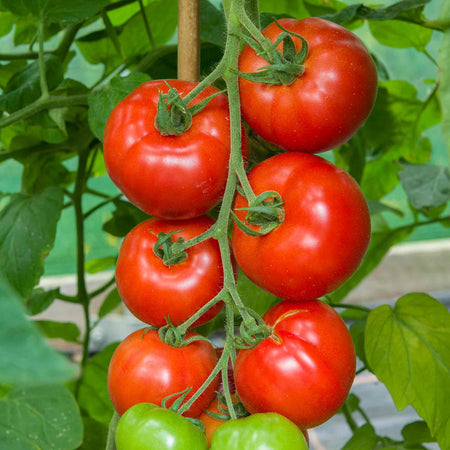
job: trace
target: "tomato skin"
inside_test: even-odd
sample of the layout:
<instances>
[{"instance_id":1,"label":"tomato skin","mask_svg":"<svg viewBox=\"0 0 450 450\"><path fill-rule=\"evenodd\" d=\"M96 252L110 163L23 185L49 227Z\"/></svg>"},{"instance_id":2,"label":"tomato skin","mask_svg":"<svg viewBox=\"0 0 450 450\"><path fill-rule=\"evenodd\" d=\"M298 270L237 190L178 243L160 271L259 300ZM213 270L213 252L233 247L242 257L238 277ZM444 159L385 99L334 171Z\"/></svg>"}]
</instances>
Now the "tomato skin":
<instances>
[{"instance_id":1,"label":"tomato skin","mask_svg":"<svg viewBox=\"0 0 450 450\"><path fill-rule=\"evenodd\" d=\"M346 142L362 125L367 118L373 106L377 90L377 74L376 67L369 53L360 40L353 33L338 25L323 19L309 17L301 20L291 19L280 19L279 23L287 29L303 36L308 41L309 53L304 63L305 73L288 86L258 83L239 78L242 115L253 130L268 141L286 150L316 153L334 148ZM255 72L269 63L247 45L240 54L239 67L240 72ZM262 31L273 43L283 31L273 22ZM301 39L293 37L297 51L301 48Z\"/></svg>"},{"instance_id":2,"label":"tomato skin","mask_svg":"<svg viewBox=\"0 0 450 450\"><path fill-rule=\"evenodd\" d=\"M370 241L370 215L363 195L356 182L344 171L318 156L301 153L284 153L265 160L254 168L249 175L249 181L256 195L272 190L279 193L284 201L285 219L277 228L265 236L251 237L245 234L234 223L232 238L233 251L238 264L247 277L260 287L283 299L296 300L306 300L318 298L334 290L349 278L359 266ZM237 209L248 206L247 201L238 194L235 198L234 209L237 216L244 222L246 213Z\"/></svg>"},{"instance_id":3,"label":"tomato skin","mask_svg":"<svg viewBox=\"0 0 450 450\"><path fill-rule=\"evenodd\" d=\"M346 400L354 378L356 363L355 351L351 336L345 324L338 314L329 306L318 300L309 301L284 301L272 307L264 316L264 320L268 326L272 327L272 335L261 342L253 349L240 351L236 361L234 372L237 392L242 402L249 412L254 413L273 411L283 415L303 429L317 426L326 421L338 411Z\"/></svg>"},{"instance_id":4,"label":"tomato skin","mask_svg":"<svg viewBox=\"0 0 450 450\"><path fill-rule=\"evenodd\" d=\"M153 247L157 241L157 233L184 230L173 235L173 240L183 237L186 241L208 230L215 222L206 215L192 219L174 222L152 218L140 223L125 237L120 250L116 268L116 283L121 298L133 314L143 322L159 327L166 325L166 317L170 317L172 324L178 325L184 322L217 294L223 286L223 272L219 246L217 240L209 239L187 249L188 258L184 262L167 267L153 251ZM217 315L223 306L222 301L208 310L193 326L197 326L210 320Z\"/></svg>"},{"instance_id":5,"label":"tomato skin","mask_svg":"<svg viewBox=\"0 0 450 450\"><path fill-rule=\"evenodd\" d=\"M142 84L116 106L109 117L106 125L104 137L104 155L107 171L112 180L131 202L152 216L168 219L184 219L199 216L215 206L220 200L225 188L230 150L230 138L228 104L227 97L221 94L212 99L204 109L193 117L191 128L179 136L163 136L155 127L154 123L157 111L158 92L167 93L169 89L164 80L156 80ZM170 85L177 90L182 97L191 91L198 83L176 80L167 80ZM210 85L191 102L190 106L219 91ZM244 158L248 156L248 146L244 131L242 143Z\"/></svg>"},{"instance_id":6,"label":"tomato skin","mask_svg":"<svg viewBox=\"0 0 450 450\"><path fill-rule=\"evenodd\" d=\"M228 421L217 428L213 435L210 450L218 450L242 449L249 450L307 450L308 446L302 433L293 423L281 415L274 413L268 413L264 414L257 414L241 419Z\"/></svg>"},{"instance_id":7,"label":"tomato skin","mask_svg":"<svg viewBox=\"0 0 450 450\"><path fill-rule=\"evenodd\" d=\"M181 416L174 412L148 403L139 403L128 409L119 421L116 431L115 440L117 450L204 450L208 449L205 437L200 429Z\"/></svg>"},{"instance_id":8,"label":"tomato skin","mask_svg":"<svg viewBox=\"0 0 450 450\"><path fill-rule=\"evenodd\" d=\"M225 422L225 420L221 420L210 416L205 410L198 418L198 419L202 421L205 427L205 434L209 445L211 445L212 438L214 433L218 426L219 426ZM206 409L207 411L218 414L224 414L219 409L219 399L216 397ZM235 395L231 395L232 401L234 402L238 401ZM226 405L221 405L223 409L227 410Z\"/></svg>"},{"instance_id":9,"label":"tomato skin","mask_svg":"<svg viewBox=\"0 0 450 450\"><path fill-rule=\"evenodd\" d=\"M118 414L122 416L132 405L145 402L160 405L163 399L169 395L182 391L191 385L193 387L187 396L185 402L189 399L208 377L217 363L217 359L213 346L204 340L195 341L183 347L173 347L162 342L155 330L147 330L144 335L144 328L131 334L118 346L111 359L108 372L108 390L113 405ZM207 407L214 397L219 381L216 377L185 414L190 417L197 417ZM186 339L197 334L187 332ZM168 407L174 402L175 398L167 402Z\"/></svg>"}]
</instances>

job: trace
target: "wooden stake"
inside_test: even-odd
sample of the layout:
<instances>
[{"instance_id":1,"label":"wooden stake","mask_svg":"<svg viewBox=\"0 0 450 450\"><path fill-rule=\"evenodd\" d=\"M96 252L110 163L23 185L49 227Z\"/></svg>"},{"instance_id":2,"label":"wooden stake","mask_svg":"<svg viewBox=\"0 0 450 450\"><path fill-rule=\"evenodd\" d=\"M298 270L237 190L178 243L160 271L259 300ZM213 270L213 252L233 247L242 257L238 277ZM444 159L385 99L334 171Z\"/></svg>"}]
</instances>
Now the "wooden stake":
<instances>
[{"instance_id":1,"label":"wooden stake","mask_svg":"<svg viewBox=\"0 0 450 450\"><path fill-rule=\"evenodd\" d=\"M178 79L189 81L198 81L200 70L200 40L199 35L200 31L199 10L199 0L178 0Z\"/></svg>"}]
</instances>

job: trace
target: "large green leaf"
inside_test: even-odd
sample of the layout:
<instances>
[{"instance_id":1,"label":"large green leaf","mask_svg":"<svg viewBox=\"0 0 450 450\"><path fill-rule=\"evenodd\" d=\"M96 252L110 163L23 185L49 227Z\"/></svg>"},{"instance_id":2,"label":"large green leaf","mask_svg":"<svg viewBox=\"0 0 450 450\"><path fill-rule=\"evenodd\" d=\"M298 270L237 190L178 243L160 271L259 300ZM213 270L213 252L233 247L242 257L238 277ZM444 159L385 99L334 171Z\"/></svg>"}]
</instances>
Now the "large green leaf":
<instances>
[{"instance_id":1,"label":"large green leaf","mask_svg":"<svg viewBox=\"0 0 450 450\"><path fill-rule=\"evenodd\" d=\"M414 47L420 51L424 51L431 38L432 30L413 23L405 22L397 20L389 20L387 21L371 21L369 24L371 33L381 44L396 48L403 48Z\"/></svg>"},{"instance_id":2,"label":"large green leaf","mask_svg":"<svg viewBox=\"0 0 450 450\"><path fill-rule=\"evenodd\" d=\"M411 234L415 227L403 227L401 228L391 230L389 229L372 233L371 239L368 250L360 266L348 281L329 295L333 302L339 302L371 272L375 269L392 246L401 242L407 238Z\"/></svg>"},{"instance_id":3,"label":"large green leaf","mask_svg":"<svg viewBox=\"0 0 450 450\"><path fill-rule=\"evenodd\" d=\"M380 437L376 435L376 433L372 425L366 424L355 430L353 435L351 439L345 444L342 450L373 450L376 446L380 439Z\"/></svg>"},{"instance_id":4,"label":"large green leaf","mask_svg":"<svg viewBox=\"0 0 450 450\"><path fill-rule=\"evenodd\" d=\"M62 339L69 342L79 343L80 330L77 325L71 322L60 322L48 320L36 320L35 323L43 334L48 338L52 339L57 338Z\"/></svg>"},{"instance_id":5,"label":"large green leaf","mask_svg":"<svg viewBox=\"0 0 450 450\"><path fill-rule=\"evenodd\" d=\"M75 400L66 387L61 385L47 385L49 386L25 387L16 386L11 389L6 396L0 399L0 448L11 450L27 450L46 449L73 450L81 444L83 430L81 418Z\"/></svg>"},{"instance_id":6,"label":"large green leaf","mask_svg":"<svg viewBox=\"0 0 450 450\"><path fill-rule=\"evenodd\" d=\"M259 0L259 7L261 12L264 12L276 14L286 14L296 18L300 18L307 17L310 15L308 10L305 6L303 0Z\"/></svg>"},{"instance_id":7,"label":"large green leaf","mask_svg":"<svg viewBox=\"0 0 450 450\"><path fill-rule=\"evenodd\" d=\"M429 139L422 135L423 131L440 122L440 112L436 99L436 91L432 90L425 101L418 100L416 87L405 81L399 80L389 80L380 84L376 102L370 117L355 137L348 142L344 148L350 155L352 147L359 152L358 148L364 148L368 161L365 166L361 182L361 186L367 198L378 200L393 189L400 182L397 175L401 168L396 162L402 160L416 164L423 164L429 160L431 153L431 145ZM387 132L380 132L380 130L390 130Z\"/></svg>"},{"instance_id":8,"label":"large green leaf","mask_svg":"<svg viewBox=\"0 0 450 450\"><path fill-rule=\"evenodd\" d=\"M219 10L207 0L200 0L200 37L202 41L211 43L224 48L226 36L226 26L224 12L221 5Z\"/></svg>"},{"instance_id":9,"label":"large green leaf","mask_svg":"<svg viewBox=\"0 0 450 450\"><path fill-rule=\"evenodd\" d=\"M15 288L26 298L30 295L33 287L37 284L44 270L44 259L53 246L55 238L57 223L60 217L63 200L63 191L57 187L48 187L38 195L12 194L9 204L0 212L0 271L3 271L11 285Z\"/></svg>"},{"instance_id":10,"label":"large green leaf","mask_svg":"<svg viewBox=\"0 0 450 450\"><path fill-rule=\"evenodd\" d=\"M444 305L426 294L414 293L403 296L398 300L394 308L387 305L380 306L369 314L365 332L366 336L365 343L366 356L371 369L386 386L390 392L397 408L401 410L411 404L427 423L433 436L435 436L442 448L450 448L450 409L447 402L450 397L450 314Z\"/></svg>"},{"instance_id":11,"label":"large green leaf","mask_svg":"<svg viewBox=\"0 0 450 450\"><path fill-rule=\"evenodd\" d=\"M143 83L150 80L149 76L142 73L135 72L125 77L114 77L107 87L96 91L91 94L88 99L89 107L88 117L90 128L97 138L103 141L103 135L107 120L114 107L137 87Z\"/></svg>"},{"instance_id":12,"label":"large green leaf","mask_svg":"<svg viewBox=\"0 0 450 450\"><path fill-rule=\"evenodd\" d=\"M450 199L450 171L447 167L428 164L424 165L414 165L408 164L399 174L400 180L409 200L413 207L417 209L433 207L435 208L446 204Z\"/></svg>"},{"instance_id":13,"label":"large green leaf","mask_svg":"<svg viewBox=\"0 0 450 450\"><path fill-rule=\"evenodd\" d=\"M118 344L114 343L104 348L101 352L90 358L86 366L83 379L79 391L79 401L80 407L86 411L92 418L101 423L108 424L114 411L107 389L107 374L110 360Z\"/></svg>"},{"instance_id":14,"label":"large green leaf","mask_svg":"<svg viewBox=\"0 0 450 450\"><path fill-rule=\"evenodd\" d=\"M103 230L114 236L123 237L137 225L149 217L148 215L136 207L130 202L122 200L115 200L114 203L115 209L111 218L103 224Z\"/></svg>"},{"instance_id":15,"label":"large green leaf","mask_svg":"<svg viewBox=\"0 0 450 450\"><path fill-rule=\"evenodd\" d=\"M58 293L58 289L55 289L47 291L41 288L34 289L30 297L26 299L25 303L27 310L27 314L31 315L35 315L41 313L51 305L56 298Z\"/></svg>"},{"instance_id":16,"label":"large green leaf","mask_svg":"<svg viewBox=\"0 0 450 450\"><path fill-rule=\"evenodd\" d=\"M75 376L77 367L69 363L67 359L52 349L46 344L34 325L27 320L18 294L8 287L8 283L0 276L0 383L14 384L12 383L29 384L48 383L65 381ZM0 412L0 420L4 415Z\"/></svg>"},{"instance_id":17,"label":"large green leaf","mask_svg":"<svg viewBox=\"0 0 450 450\"><path fill-rule=\"evenodd\" d=\"M442 127L449 156L450 154L450 26L444 30L439 56L439 65L440 71L439 78L440 82L439 85L439 97L442 110ZM444 0L440 20L449 23L450 21L450 2Z\"/></svg>"},{"instance_id":18,"label":"large green leaf","mask_svg":"<svg viewBox=\"0 0 450 450\"><path fill-rule=\"evenodd\" d=\"M108 426L93 419L87 416L83 416L83 425L84 431L83 442L79 450L97 450L106 448L107 437L108 433Z\"/></svg>"},{"instance_id":19,"label":"large green leaf","mask_svg":"<svg viewBox=\"0 0 450 450\"><path fill-rule=\"evenodd\" d=\"M3 0L3 5L16 14L23 15L30 13L49 22L55 22L63 24L76 24L93 16L109 3L109 0L18 0Z\"/></svg>"},{"instance_id":20,"label":"large green leaf","mask_svg":"<svg viewBox=\"0 0 450 450\"><path fill-rule=\"evenodd\" d=\"M8 82L5 88L4 93L0 98L0 109L11 113L20 109L28 105L39 98L41 94L40 86L39 63L36 61L27 66L20 72L14 75ZM63 67L60 59L53 55L47 55L44 57L48 88L51 90L57 87L63 78Z\"/></svg>"}]
</instances>

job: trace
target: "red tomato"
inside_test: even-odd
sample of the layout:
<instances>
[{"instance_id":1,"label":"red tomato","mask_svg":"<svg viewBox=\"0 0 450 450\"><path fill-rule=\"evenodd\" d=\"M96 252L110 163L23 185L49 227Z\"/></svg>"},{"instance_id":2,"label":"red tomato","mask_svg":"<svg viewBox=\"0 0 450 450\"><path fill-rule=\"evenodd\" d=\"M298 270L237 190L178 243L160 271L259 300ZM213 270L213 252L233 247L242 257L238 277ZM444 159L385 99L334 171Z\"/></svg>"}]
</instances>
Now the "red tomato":
<instances>
[{"instance_id":1,"label":"red tomato","mask_svg":"<svg viewBox=\"0 0 450 450\"><path fill-rule=\"evenodd\" d=\"M139 224L125 237L120 250L116 268L116 281L118 290L123 301L134 315L144 322L159 327L165 325L168 316L174 325L179 325L190 317L217 294L223 288L223 272L219 246L217 241L211 238L187 249L188 258L183 262L169 267L153 252L158 233L183 230L171 237L174 241L180 237L189 240L209 229L214 222L206 215L197 218L174 222L157 219L149 219ZM195 324L195 327L210 320L217 315L223 306L222 301L208 310Z\"/></svg>"},{"instance_id":2,"label":"red tomato","mask_svg":"<svg viewBox=\"0 0 450 450\"><path fill-rule=\"evenodd\" d=\"M265 323L272 328L272 335L261 342L253 349L240 351L236 361L234 373L238 396L250 413L269 412L277 412L295 423L302 429L316 426L326 421L339 410L345 401L354 378L356 362L354 347L349 331L341 318L331 307L318 300L309 301L284 301L272 307L264 316Z\"/></svg>"},{"instance_id":3,"label":"red tomato","mask_svg":"<svg viewBox=\"0 0 450 450\"><path fill-rule=\"evenodd\" d=\"M377 88L377 73L375 65L368 51L361 42L353 33L334 23L318 18L306 18L301 20L291 19L280 19L279 23L287 29L301 35L308 41L309 52L304 64L305 72L290 85L272 85L253 82L240 78L240 91L242 115L251 127L266 140L286 150L316 153L337 147L347 141L361 126L369 115L375 100ZM243 72L255 72L269 63L247 45L241 53L239 61L239 70ZM263 32L273 43L283 31L273 22ZM297 50L301 49L301 39L293 38Z\"/></svg>"},{"instance_id":4,"label":"red tomato","mask_svg":"<svg viewBox=\"0 0 450 450\"><path fill-rule=\"evenodd\" d=\"M265 236L251 237L240 230L237 226L233 225L232 245L235 257L243 272L256 284L279 297L292 300L308 300L317 298L334 290L349 278L358 267L366 251L370 237L370 218L368 208L363 195L356 182L344 171L318 156L301 153L284 153L265 160L254 168L249 175L250 184L257 195L265 191L277 191L284 201L285 219L277 228ZM234 206L237 216L244 222L246 212L236 210L248 205L243 196L237 195Z\"/></svg>"},{"instance_id":5,"label":"red tomato","mask_svg":"<svg viewBox=\"0 0 450 450\"><path fill-rule=\"evenodd\" d=\"M183 347L173 347L162 342L155 330L147 330L143 336L144 328L131 334L118 346L111 359L108 374L108 389L111 400L116 411L121 415L129 408L135 404L144 402L160 405L164 398L174 393L181 392L191 385L192 389L186 398L185 402L192 396L208 377L217 363L217 359L214 349L211 344L203 340L193 342ZM210 403L214 397L219 381L217 377L194 403L185 415L196 418ZM196 333L186 333L186 339L192 336ZM168 406L174 402L175 398L167 402Z\"/></svg>"},{"instance_id":6,"label":"red tomato","mask_svg":"<svg viewBox=\"0 0 450 450\"><path fill-rule=\"evenodd\" d=\"M112 180L131 202L152 216L169 219L183 219L198 216L215 206L220 200L225 188L230 152L230 137L228 104L227 97L221 94L211 100L203 110L194 116L191 127L180 136L163 136L154 126L159 92L168 93L168 87L163 79L142 84L116 106L108 119L104 136L104 154L107 171ZM179 80L168 80L169 84L177 89L182 98L198 84ZM210 86L203 91L191 102L190 106L219 91L214 87ZM242 144L244 156L248 153L247 142L244 131Z\"/></svg>"}]
</instances>

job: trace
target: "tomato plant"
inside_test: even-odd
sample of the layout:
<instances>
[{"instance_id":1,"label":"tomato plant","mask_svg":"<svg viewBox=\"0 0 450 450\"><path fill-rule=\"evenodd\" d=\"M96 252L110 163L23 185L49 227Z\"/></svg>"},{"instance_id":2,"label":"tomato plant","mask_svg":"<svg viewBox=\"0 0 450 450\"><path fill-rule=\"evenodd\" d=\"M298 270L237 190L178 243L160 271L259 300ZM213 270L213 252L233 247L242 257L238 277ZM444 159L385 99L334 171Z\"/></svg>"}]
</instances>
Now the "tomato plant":
<instances>
[{"instance_id":1,"label":"tomato plant","mask_svg":"<svg viewBox=\"0 0 450 450\"><path fill-rule=\"evenodd\" d=\"M286 417L303 429L320 425L337 412L345 402L354 378L356 362L355 352L352 339L344 322L332 308L317 299L309 301L284 301L272 307L264 316L264 320L271 330L271 335L250 350L243 350L239 353L234 370L237 394L250 413L269 412L276 412Z\"/></svg>"},{"instance_id":2,"label":"tomato plant","mask_svg":"<svg viewBox=\"0 0 450 450\"><path fill-rule=\"evenodd\" d=\"M299 153L285 153L267 159L254 168L249 175L250 184L257 195L265 191L277 191L283 198L284 220L275 230L264 236L250 236L234 225L232 237L232 248L238 264L244 273L255 283L273 294L285 299L300 300L309 300L325 295L338 287L352 275L359 265L366 251L370 237L370 221L368 208L363 195L356 182L344 171L318 156ZM234 204L234 211L240 220L245 221L246 212L238 209L248 207L247 200L238 194Z\"/></svg>"},{"instance_id":3,"label":"tomato plant","mask_svg":"<svg viewBox=\"0 0 450 450\"><path fill-rule=\"evenodd\" d=\"M149 214L160 218L171 219L184 219L199 216L215 206L223 195L228 169L228 162L230 155L230 135L227 97L220 93L208 102L204 109L193 116L191 127L180 135L163 135L155 126L159 93L167 93L169 89L168 84L179 92L181 97L187 95L197 84L179 80L156 80L141 85L117 105L109 117L104 134L104 151L105 163L110 177L131 202ZM198 95L192 103L194 105L220 91L210 85ZM243 132L242 148L245 155L247 154L247 141Z\"/></svg>"},{"instance_id":4,"label":"tomato plant","mask_svg":"<svg viewBox=\"0 0 450 450\"><path fill-rule=\"evenodd\" d=\"M233 448L237 449L256 450L263 448L269 450L307 450L308 446L302 431L290 421L281 415L274 413L267 413L263 414L255 414L243 419L233 420L219 426L214 433L211 444L211 450L227 450Z\"/></svg>"},{"instance_id":5,"label":"tomato plant","mask_svg":"<svg viewBox=\"0 0 450 450\"><path fill-rule=\"evenodd\" d=\"M180 325L216 295L223 288L223 271L219 247L217 241L209 239L189 248L187 259L181 264L166 265L154 252L154 247L158 239L157 234L178 231L171 240L182 238L186 240L192 239L209 229L214 222L207 215L191 219L174 222L157 219L149 219L139 224L127 235L122 244L116 267L116 279L117 287L123 301L134 315L144 322L159 327L165 325L167 317L175 325ZM224 304L216 303L193 325L196 326L208 321L218 314Z\"/></svg>"},{"instance_id":6,"label":"tomato plant","mask_svg":"<svg viewBox=\"0 0 450 450\"><path fill-rule=\"evenodd\" d=\"M360 40L350 31L334 23L318 18L307 18L299 20L286 18L272 23L262 31L273 43L283 31L280 25L285 29L301 35L308 42L309 51L303 64L304 72L289 85L260 83L240 78L240 90L242 115L252 128L266 140L286 150L315 153L335 148L350 139L366 120L373 106L377 90L377 73L375 65L369 53ZM239 71L246 73L256 72L269 63L248 45L243 50L239 59ZM302 41L294 36L293 39L297 51L302 47Z\"/></svg>"},{"instance_id":7,"label":"tomato plant","mask_svg":"<svg viewBox=\"0 0 450 450\"><path fill-rule=\"evenodd\" d=\"M168 410L149 403L140 403L129 408L121 418L117 426L115 437L115 441L117 450L169 450L190 449L206 450L208 446L204 435L200 429L173 411Z\"/></svg>"},{"instance_id":8,"label":"tomato plant","mask_svg":"<svg viewBox=\"0 0 450 450\"><path fill-rule=\"evenodd\" d=\"M111 400L117 412L121 415L133 405L145 402L160 405L163 399L172 394L180 392L191 386L191 391L184 400L187 401L210 375L217 361L217 357L211 344L202 340L192 342L185 346L175 347L168 345L161 340L156 331L152 330L138 330L127 337L119 346L114 353L109 366L108 375L108 388ZM218 383L216 378L189 409L187 415L193 417L197 417L213 399ZM192 338L196 334L186 333L186 339ZM167 404L174 403L172 398Z\"/></svg>"}]
</instances>

